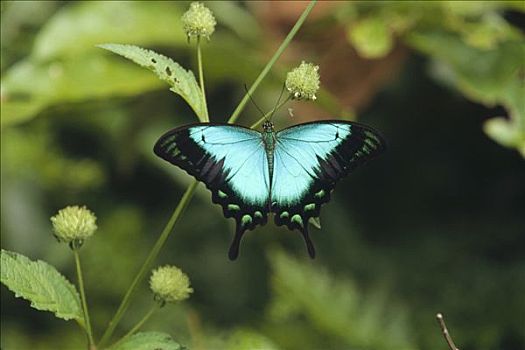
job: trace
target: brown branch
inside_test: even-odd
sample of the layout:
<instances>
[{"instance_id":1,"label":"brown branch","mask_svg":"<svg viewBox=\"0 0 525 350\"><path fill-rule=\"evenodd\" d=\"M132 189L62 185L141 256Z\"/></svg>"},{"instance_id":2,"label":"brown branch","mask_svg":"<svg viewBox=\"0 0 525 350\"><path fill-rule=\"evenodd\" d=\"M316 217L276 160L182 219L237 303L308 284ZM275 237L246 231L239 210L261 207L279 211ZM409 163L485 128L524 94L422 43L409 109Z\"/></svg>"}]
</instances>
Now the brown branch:
<instances>
[{"instance_id":1,"label":"brown branch","mask_svg":"<svg viewBox=\"0 0 525 350\"><path fill-rule=\"evenodd\" d=\"M442 331L442 333L450 349L451 350L459 350L454 343L452 338L446 326L443 315L439 312L436 316L437 319Z\"/></svg>"}]
</instances>

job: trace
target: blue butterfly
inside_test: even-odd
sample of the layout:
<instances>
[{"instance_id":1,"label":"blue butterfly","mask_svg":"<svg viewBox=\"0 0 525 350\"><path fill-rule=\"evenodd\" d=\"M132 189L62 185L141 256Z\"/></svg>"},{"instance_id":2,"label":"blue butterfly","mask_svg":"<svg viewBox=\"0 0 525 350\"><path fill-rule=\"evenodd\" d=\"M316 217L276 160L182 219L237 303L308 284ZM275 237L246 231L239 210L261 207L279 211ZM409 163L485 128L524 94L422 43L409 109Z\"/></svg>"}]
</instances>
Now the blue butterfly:
<instances>
[{"instance_id":1,"label":"blue butterfly","mask_svg":"<svg viewBox=\"0 0 525 350\"><path fill-rule=\"evenodd\" d=\"M309 218L318 218L322 205L330 200L330 195L337 181L359 165L381 153L385 148L385 143L380 134L369 127L353 122L330 120L300 124L275 132L271 121L264 121L262 132L235 125L226 124L202 123L183 126L169 131L158 140L154 148L155 155L183 169L198 180L203 182L212 193L212 201L222 206L225 217L236 219L236 232L229 251L229 259L237 259L241 239L244 233L266 223L269 212L274 214L274 220L277 225L286 225L290 230L297 229L302 233L310 256L314 259L315 251L308 232Z\"/></svg>"}]
</instances>

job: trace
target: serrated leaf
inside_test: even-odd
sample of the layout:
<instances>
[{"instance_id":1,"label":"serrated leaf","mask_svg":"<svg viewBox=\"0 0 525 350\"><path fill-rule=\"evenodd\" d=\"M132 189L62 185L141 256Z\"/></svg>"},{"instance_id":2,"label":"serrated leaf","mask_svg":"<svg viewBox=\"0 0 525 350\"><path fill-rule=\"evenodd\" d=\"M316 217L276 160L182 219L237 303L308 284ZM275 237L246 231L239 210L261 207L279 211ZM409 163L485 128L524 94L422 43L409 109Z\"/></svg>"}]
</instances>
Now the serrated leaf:
<instances>
[{"instance_id":1,"label":"serrated leaf","mask_svg":"<svg viewBox=\"0 0 525 350\"><path fill-rule=\"evenodd\" d=\"M44 311L51 311L59 318L67 320L74 319L83 325L83 319L79 295L75 287L62 275L52 266L42 260L32 261L23 255L5 250L1 250L0 256L1 264L1 282L8 288L15 293L15 297L21 297L31 302L31 307Z\"/></svg>"},{"instance_id":2,"label":"serrated leaf","mask_svg":"<svg viewBox=\"0 0 525 350\"><path fill-rule=\"evenodd\" d=\"M170 90L179 95L189 104L201 121L206 121L206 106L198 84L193 73L189 70L185 70L182 66L165 56L150 50L145 49L132 45L110 44L104 44L99 47L120 55L127 58L143 67L150 69L162 80L166 82L171 86Z\"/></svg>"},{"instance_id":3,"label":"serrated leaf","mask_svg":"<svg viewBox=\"0 0 525 350\"><path fill-rule=\"evenodd\" d=\"M174 341L170 335L165 333L157 332L140 332L128 338L122 342L110 348L112 350L156 350L160 349L165 350L182 350L185 348Z\"/></svg>"}]
</instances>

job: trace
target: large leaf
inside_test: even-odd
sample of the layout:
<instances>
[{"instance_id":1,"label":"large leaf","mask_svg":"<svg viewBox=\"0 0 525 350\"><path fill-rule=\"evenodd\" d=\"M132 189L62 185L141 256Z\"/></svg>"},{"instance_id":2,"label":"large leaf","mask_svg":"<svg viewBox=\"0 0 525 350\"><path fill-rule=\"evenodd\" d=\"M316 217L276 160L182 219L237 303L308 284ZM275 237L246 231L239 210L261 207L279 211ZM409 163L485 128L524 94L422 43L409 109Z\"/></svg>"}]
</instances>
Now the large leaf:
<instances>
[{"instance_id":1,"label":"large leaf","mask_svg":"<svg viewBox=\"0 0 525 350\"><path fill-rule=\"evenodd\" d=\"M162 45L185 44L186 38L181 25L176 26L180 21L182 13L181 7L171 2L159 1L86 1L66 4L45 26L36 37L32 57L39 60L46 60L57 57L68 57L75 58L83 52L94 49L95 45L104 42L127 42L137 44Z\"/></svg>"},{"instance_id":2,"label":"large leaf","mask_svg":"<svg viewBox=\"0 0 525 350\"><path fill-rule=\"evenodd\" d=\"M30 301L33 308L40 310L53 312L59 318L67 320L74 319L83 324L83 319L79 296L75 287L62 275L52 266L43 261L32 261L23 255L13 252L2 250L0 254L1 266L1 282L14 292L16 297L21 297Z\"/></svg>"},{"instance_id":3,"label":"large leaf","mask_svg":"<svg viewBox=\"0 0 525 350\"><path fill-rule=\"evenodd\" d=\"M29 60L21 61L9 69L2 78L2 86L1 123L2 127L30 119L43 109L56 104L67 102L75 102L111 96L127 96L160 87L162 83L150 74L126 65L113 58L102 55L93 54L81 56L74 60L56 61L45 63L39 63Z\"/></svg>"},{"instance_id":4,"label":"large leaf","mask_svg":"<svg viewBox=\"0 0 525 350\"><path fill-rule=\"evenodd\" d=\"M120 55L129 59L143 67L145 67L155 72L160 79L166 82L171 86L170 90L179 95L189 104L201 121L205 121L206 106L199 86L194 75L190 70L186 70L171 59L161 54L132 45L110 44L104 44L98 46Z\"/></svg>"},{"instance_id":5,"label":"large leaf","mask_svg":"<svg viewBox=\"0 0 525 350\"><path fill-rule=\"evenodd\" d=\"M160 349L165 350L180 350L185 349L181 345L174 341L170 335L165 333L157 332L142 332L134 335L128 338L124 341L120 343L115 346L111 347L111 350L156 350Z\"/></svg>"}]
</instances>

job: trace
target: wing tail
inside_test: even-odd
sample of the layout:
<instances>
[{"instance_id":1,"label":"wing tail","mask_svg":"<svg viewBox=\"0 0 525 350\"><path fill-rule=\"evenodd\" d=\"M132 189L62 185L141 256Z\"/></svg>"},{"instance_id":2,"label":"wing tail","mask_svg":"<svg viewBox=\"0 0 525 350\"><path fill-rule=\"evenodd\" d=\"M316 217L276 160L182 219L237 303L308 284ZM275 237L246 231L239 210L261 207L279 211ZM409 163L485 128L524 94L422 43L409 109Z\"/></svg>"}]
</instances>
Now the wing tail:
<instances>
[{"instance_id":1,"label":"wing tail","mask_svg":"<svg viewBox=\"0 0 525 350\"><path fill-rule=\"evenodd\" d=\"M239 254L239 250L240 244L242 237L246 231L246 228L242 227L242 225L237 225L236 232L229 249L228 258L232 261L236 260Z\"/></svg>"}]
</instances>

